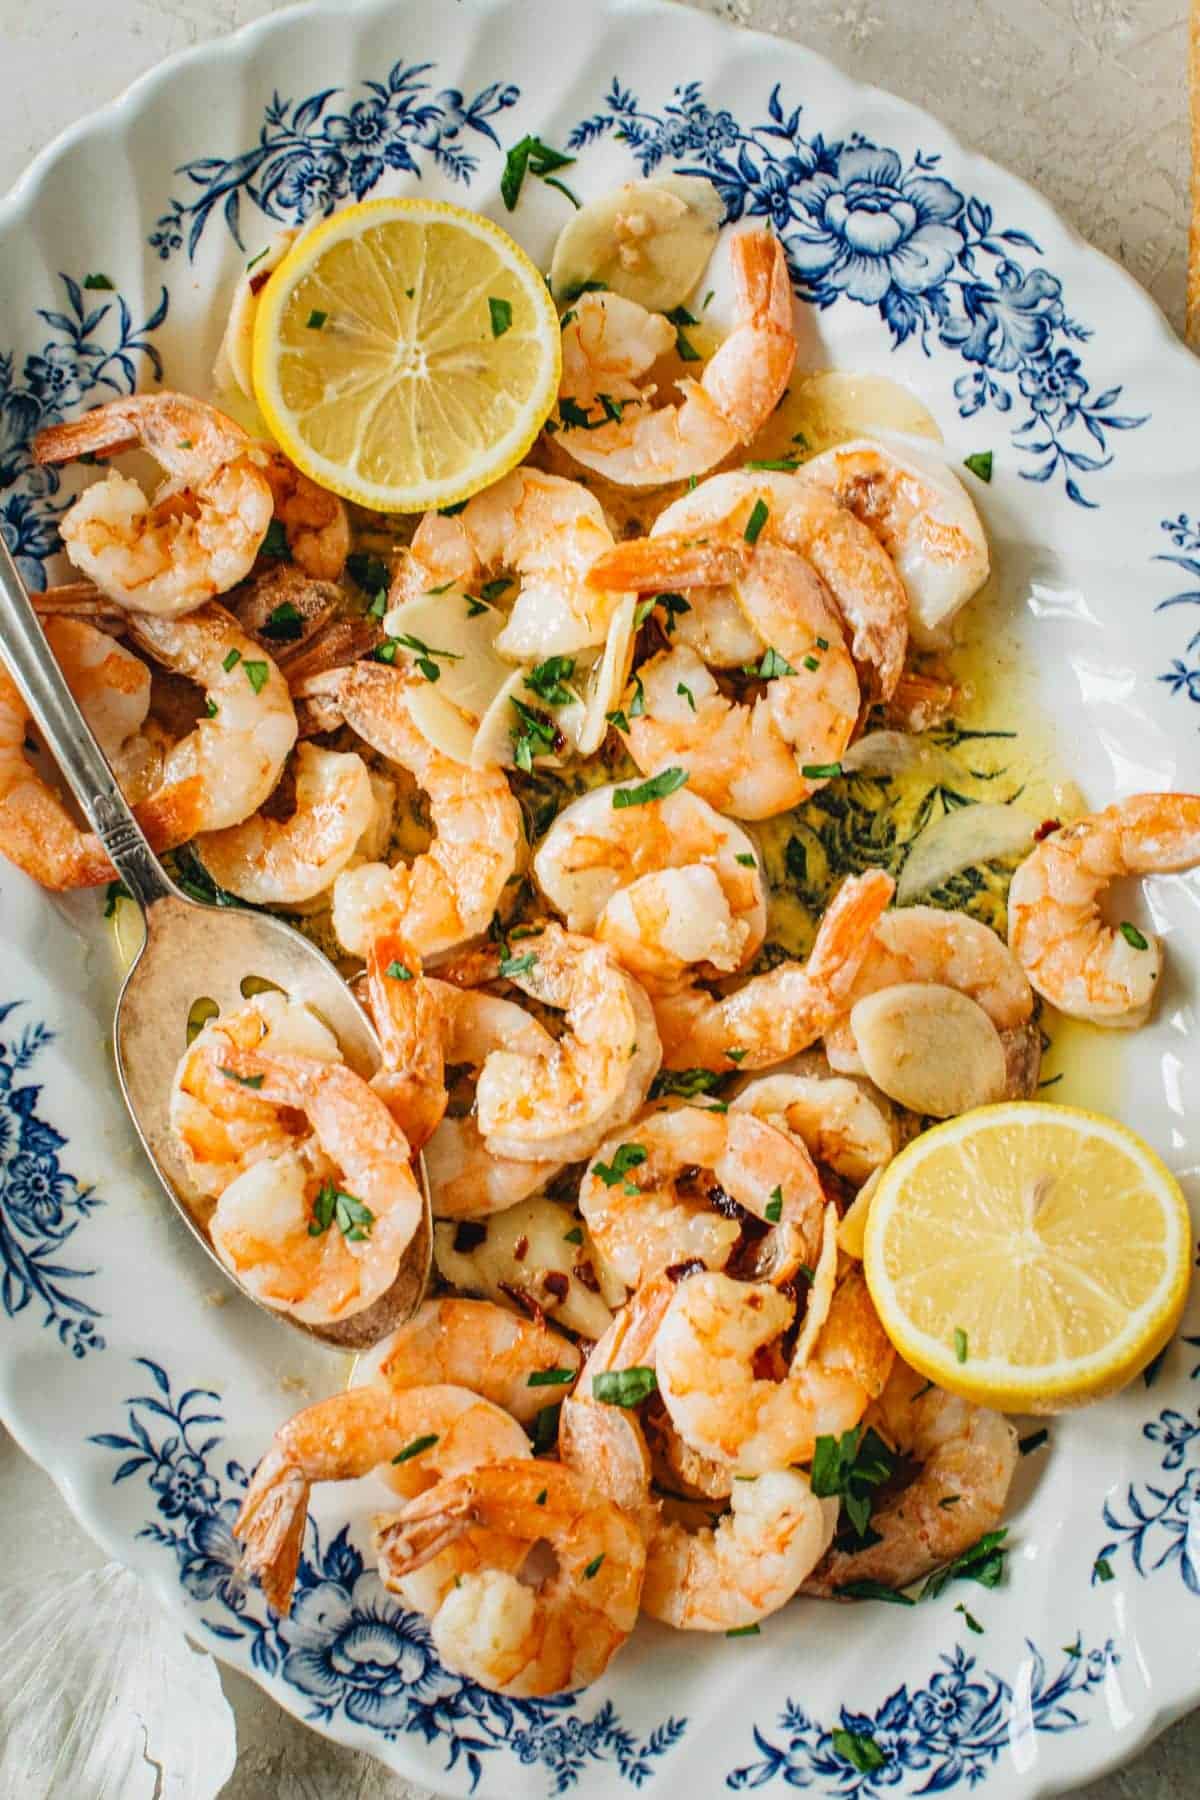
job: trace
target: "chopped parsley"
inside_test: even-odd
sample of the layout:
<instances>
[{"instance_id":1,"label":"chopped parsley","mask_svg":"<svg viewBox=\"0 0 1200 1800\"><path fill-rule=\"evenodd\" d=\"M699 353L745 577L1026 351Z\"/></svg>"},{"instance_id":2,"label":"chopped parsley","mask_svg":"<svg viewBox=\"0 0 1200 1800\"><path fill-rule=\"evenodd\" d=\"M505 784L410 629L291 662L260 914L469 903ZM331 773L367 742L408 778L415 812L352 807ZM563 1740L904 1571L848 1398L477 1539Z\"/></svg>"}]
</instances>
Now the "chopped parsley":
<instances>
[{"instance_id":1,"label":"chopped parsley","mask_svg":"<svg viewBox=\"0 0 1200 1800\"><path fill-rule=\"evenodd\" d=\"M314 1216L308 1227L309 1236L322 1236L335 1221L347 1241L364 1241L369 1237L374 1218L372 1211L358 1198L338 1188L329 1180L321 1185L314 1203Z\"/></svg>"},{"instance_id":2,"label":"chopped parsley","mask_svg":"<svg viewBox=\"0 0 1200 1800\"><path fill-rule=\"evenodd\" d=\"M749 461L744 466L749 471L761 471L794 472L799 466L798 458L784 457Z\"/></svg>"},{"instance_id":3,"label":"chopped parsley","mask_svg":"<svg viewBox=\"0 0 1200 1800\"><path fill-rule=\"evenodd\" d=\"M115 291L115 285L109 276L101 272L85 274L82 285L84 290L95 291Z\"/></svg>"},{"instance_id":4,"label":"chopped parsley","mask_svg":"<svg viewBox=\"0 0 1200 1800\"><path fill-rule=\"evenodd\" d=\"M391 1459L393 1465L398 1465L408 1461L432 1447L439 1441L439 1434L427 1434L416 1438Z\"/></svg>"},{"instance_id":5,"label":"chopped parsley","mask_svg":"<svg viewBox=\"0 0 1200 1800\"><path fill-rule=\"evenodd\" d=\"M766 680L795 675L797 670L773 647L768 647L755 671L758 678Z\"/></svg>"},{"instance_id":6,"label":"chopped parsley","mask_svg":"<svg viewBox=\"0 0 1200 1800\"><path fill-rule=\"evenodd\" d=\"M554 1448L557 1438L561 1413L561 1402L545 1405L536 1415L530 1435L534 1455L542 1455Z\"/></svg>"},{"instance_id":7,"label":"chopped parsley","mask_svg":"<svg viewBox=\"0 0 1200 1800\"><path fill-rule=\"evenodd\" d=\"M256 695L260 693L269 679L270 667L266 661L252 661L248 660L243 663L244 672L252 689Z\"/></svg>"},{"instance_id":8,"label":"chopped parsley","mask_svg":"<svg viewBox=\"0 0 1200 1800\"><path fill-rule=\"evenodd\" d=\"M388 978L403 982L407 982L413 980L413 974L400 960L393 960L387 966L385 973Z\"/></svg>"},{"instance_id":9,"label":"chopped parsley","mask_svg":"<svg viewBox=\"0 0 1200 1800\"><path fill-rule=\"evenodd\" d=\"M311 310L306 323L308 329L320 330L327 323L328 313L320 308Z\"/></svg>"},{"instance_id":10,"label":"chopped parsley","mask_svg":"<svg viewBox=\"0 0 1200 1800\"><path fill-rule=\"evenodd\" d=\"M415 665L426 680L436 682L440 677L441 672L435 659L454 661L462 660L462 653L457 653L431 647L421 639L411 634L401 634L394 642L414 653Z\"/></svg>"},{"instance_id":11,"label":"chopped parsley","mask_svg":"<svg viewBox=\"0 0 1200 1800\"><path fill-rule=\"evenodd\" d=\"M532 1372L527 1379L527 1386L531 1388L566 1385L575 1379L576 1371L570 1368L556 1367Z\"/></svg>"},{"instance_id":12,"label":"chopped parsley","mask_svg":"<svg viewBox=\"0 0 1200 1800\"><path fill-rule=\"evenodd\" d=\"M1122 921L1119 926L1119 931L1126 942L1135 950L1144 951L1149 949L1149 942L1142 932L1129 921Z\"/></svg>"},{"instance_id":13,"label":"chopped parsley","mask_svg":"<svg viewBox=\"0 0 1200 1800\"><path fill-rule=\"evenodd\" d=\"M652 1081L649 1098L654 1099L672 1095L694 1100L699 1095L711 1095L720 1084L721 1076L713 1071L700 1067L683 1070L661 1070Z\"/></svg>"},{"instance_id":14,"label":"chopped parsley","mask_svg":"<svg viewBox=\"0 0 1200 1800\"><path fill-rule=\"evenodd\" d=\"M990 483L992 477L993 461L993 452L987 451L973 454L964 459L964 466L981 480L986 483Z\"/></svg>"},{"instance_id":15,"label":"chopped parsley","mask_svg":"<svg viewBox=\"0 0 1200 1800\"><path fill-rule=\"evenodd\" d=\"M1093 1566L1093 1579L1103 1584L1110 1582L1115 1578L1114 1572L1108 1559L1104 1557L1098 1557Z\"/></svg>"},{"instance_id":16,"label":"chopped parsley","mask_svg":"<svg viewBox=\"0 0 1200 1800\"><path fill-rule=\"evenodd\" d=\"M872 1736L840 1728L831 1733L830 1743L835 1754L862 1774L870 1775L885 1767L889 1759Z\"/></svg>"},{"instance_id":17,"label":"chopped parsley","mask_svg":"<svg viewBox=\"0 0 1200 1800\"><path fill-rule=\"evenodd\" d=\"M967 1627L973 1634L982 1635L984 1631L983 1627L968 1610L964 1604L960 1602L955 1607L954 1611L962 1616Z\"/></svg>"},{"instance_id":18,"label":"chopped parsley","mask_svg":"<svg viewBox=\"0 0 1200 1800\"><path fill-rule=\"evenodd\" d=\"M494 339L500 338L511 328L513 311L511 303L506 299L488 296L488 305L492 335Z\"/></svg>"},{"instance_id":19,"label":"chopped parsley","mask_svg":"<svg viewBox=\"0 0 1200 1800\"><path fill-rule=\"evenodd\" d=\"M666 797L686 784L689 778L688 771L680 767L671 767L661 771L647 781L632 787L617 788L613 791L612 804L615 811L653 802Z\"/></svg>"},{"instance_id":20,"label":"chopped parsley","mask_svg":"<svg viewBox=\"0 0 1200 1800\"><path fill-rule=\"evenodd\" d=\"M528 972L536 965L538 959L534 952L528 952L523 955L515 956L509 955L502 958L499 964L498 973L502 978L511 979Z\"/></svg>"},{"instance_id":21,"label":"chopped parsley","mask_svg":"<svg viewBox=\"0 0 1200 1800\"><path fill-rule=\"evenodd\" d=\"M958 1579L972 1580L990 1589L996 1587L1003 1577L1005 1566L1007 1527L985 1534L974 1544L928 1578L920 1595L921 1601L936 1598L951 1581Z\"/></svg>"},{"instance_id":22,"label":"chopped parsley","mask_svg":"<svg viewBox=\"0 0 1200 1800\"><path fill-rule=\"evenodd\" d=\"M480 587L480 597L486 603L490 604L501 598L512 584L510 578L504 577L499 577L489 581Z\"/></svg>"},{"instance_id":23,"label":"chopped parsley","mask_svg":"<svg viewBox=\"0 0 1200 1800\"><path fill-rule=\"evenodd\" d=\"M577 1246L582 1244L583 1240L583 1232L581 1226L575 1226L570 1230L563 1234L563 1241Z\"/></svg>"},{"instance_id":24,"label":"chopped parsley","mask_svg":"<svg viewBox=\"0 0 1200 1800\"><path fill-rule=\"evenodd\" d=\"M222 662L222 667L225 672L231 672L241 659L241 653L237 648L232 648L226 655Z\"/></svg>"},{"instance_id":25,"label":"chopped parsley","mask_svg":"<svg viewBox=\"0 0 1200 1800\"><path fill-rule=\"evenodd\" d=\"M680 680L675 690L677 695L686 698L688 704L692 712L695 713L696 707L694 697L690 688Z\"/></svg>"},{"instance_id":26,"label":"chopped parsley","mask_svg":"<svg viewBox=\"0 0 1200 1800\"><path fill-rule=\"evenodd\" d=\"M912 1596L876 1580L863 1578L838 1585L836 1589L837 1596L858 1600L872 1600L890 1604L911 1607L917 1603Z\"/></svg>"},{"instance_id":27,"label":"chopped parsley","mask_svg":"<svg viewBox=\"0 0 1200 1800\"><path fill-rule=\"evenodd\" d=\"M390 584L390 573L382 558L372 553L354 552L347 557L345 567L347 572L358 587L372 596L381 590L387 590Z\"/></svg>"},{"instance_id":28,"label":"chopped parsley","mask_svg":"<svg viewBox=\"0 0 1200 1800\"><path fill-rule=\"evenodd\" d=\"M501 197L507 210L511 212L516 208L527 174L545 180L559 170L572 165L576 159L547 145L538 136L530 134L524 137L507 151L500 184ZM574 201L574 196L559 182L552 183Z\"/></svg>"},{"instance_id":29,"label":"chopped parsley","mask_svg":"<svg viewBox=\"0 0 1200 1800\"><path fill-rule=\"evenodd\" d=\"M739 865L751 868L757 868L757 858L751 853L736 853L735 860Z\"/></svg>"},{"instance_id":30,"label":"chopped parsley","mask_svg":"<svg viewBox=\"0 0 1200 1800\"><path fill-rule=\"evenodd\" d=\"M559 739L558 729L552 720L538 710L529 707L515 696L510 696L510 703L518 715L518 723L510 732L515 764L526 773L531 771L534 756L554 749Z\"/></svg>"},{"instance_id":31,"label":"chopped parsley","mask_svg":"<svg viewBox=\"0 0 1200 1800\"><path fill-rule=\"evenodd\" d=\"M583 1572L585 1579L591 1580L595 1577L606 1557L606 1552L601 1552L586 1565Z\"/></svg>"},{"instance_id":32,"label":"chopped parsley","mask_svg":"<svg viewBox=\"0 0 1200 1800\"><path fill-rule=\"evenodd\" d=\"M104 915L106 919L114 916L118 902L123 899L128 899L132 900L133 896L123 881L115 880L107 884L105 895L105 902Z\"/></svg>"},{"instance_id":33,"label":"chopped parsley","mask_svg":"<svg viewBox=\"0 0 1200 1800\"><path fill-rule=\"evenodd\" d=\"M873 1491L890 1478L896 1467L896 1457L878 1433L859 1425L838 1436L828 1435L818 1436L815 1443L810 1480L813 1493L819 1498L839 1497L849 1523L860 1541L867 1536L873 1501Z\"/></svg>"},{"instance_id":34,"label":"chopped parsley","mask_svg":"<svg viewBox=\"0 0 1200 1800\"><path fill-rule=\"evenodd\" d=\"M593 1398L602 1403L629 1409L636 1407L657 1391L657 1378L654 1370L644 1366L636 1366L625 1369L601 1372L592 1377Z\"/></svg>"},{"instance_id":35,"label":"chopped parsley","mask_svg":"<svg viewBox=\"0 0 1200 1800\"><path fill-rule=\"evenodd\" d=\"M261 629L262 635L276 642L285 642L294 641L301 636L303 629L303 616L291 601L284 601L273 609Z\"/></svg>"},{"instance_id":36,"label":"chopped parsley","mask_svg":"<svg viewBox=\"0 0 1200 1800\"><path fill-rule=\"evenodd\" d=\"M827 764L810 764L802 765L801 772L806 779L824 780L837 778L843 773L840 761Z\"/></svg>"},{"instance_id":37,"label":"chopped parsley","mask_svg":"<svg viewBox=\"0 0 1200 1800\"><path fill-rule=\"evenodd\" d=\"M956 1326L954 1330L954 1347L956 1360L960 1364L965 1364L968 1359L969 1351L969 1342L967 1333L960 1327Z\"/></svg>"},{"instance_id":38,"label":"chopped parsley","mask_svg":"<svg viewBox=\"0 0 1200 1800\"><path fill-rule=\"evenodd\" d=\"M782 1213L783 1199L781 1186L777 1185L772 1191L770 1198L764 1210L764 1217L768 1223L779 1223ZM732 1056L728 1050L725 1055Z\"/></svg>"},{"instance_id":39,"label":"chopped parsley","mask_svg":"<svg viewBox=\"0 0 1200 1800\"><path fill-rule=\"evenodd\" d=\"M259 554L281 559L285 558L290 554L285 529L280 519L273 518L270 522L259 547Z\"/></svg>"},{"instance_id":40,"label":"chopped parsley","mask_svg":"<svg viewBox=\"0 0 1200 1800\"><path fill-rule=\"evenodd\" d=\"M760 1627L757 1622L739 1627L727 1629L724 1634L727 1638L740 1638L760 1635Z\"/></svg>"},{"instance_id":41,"label":"chopped parsley","mask_svg":"<svg viewBox=\"0 0 1200 1800\"><path fill-rule=\"evenodd\" d=\"M703 360L701 353L687 337L683 328L687 326L694 326L700 322L682 306L677 306L665 315L670 323L676 326L676 351L681 361L689 363Z\"/></svg>"},{"instance_id":42,"label":"chopped parsley","mask_svg":"<svg viewBox=\"0 0 1200 1800\"><path fill-rule=\"evenodd\" d=\"M744 529L744 540L752 546L756 543L769 517L769 509L765 501L760 496L755 502Z\"/></svg>"},{"instance_id":43,"label":"chopped parsley","mask_svg":"<svg viewBox=\"0 0 1200 1800\"><path fill-rule=\"evenodd\" d=\"M549 705L558 706L569 704L575 697L571 690L563 684L575 673L575 657L555 655L530 669L524 679L524 685Z\"/></svg>"},{"instance_id":44,"label":"chopped parsley","mask_svg":"<svg viewBox=\"0 0 1200 1800\"><path fill-rule=\"evenodd\" d=\"M592 1173L599 1178L606 1187L611 1188L623 1181L626 1194L635 1195L642 1190L628 1179L628 1171L647 1162L648 1153L644 1146L636 1143L623 1143L616 1149L611 1163L595 1162L592 1166Z\"/></svg>"},{"instance_id":45,"label":"chopped parsley","mask_svg":"<svg viewBox=\"0 0 1200 1800\"><path fill-rule=\"evenodd\" d=\"M462 513L469 502L465 499L437 509L439 516L448 517L455 517Z\"/></svg>"},{"instance_id":46,"label":"chopped parsley","mask_svg":"<svg viewBox=\"0 0 1200 1800\"><path fill-rule=\"evenodd\" d=\"M262 1088L264 1081L264 1075L260 1074L249 1076L244 1076L225 1066L220 1066L220 1073L228 1079L242 1086L252 1090L258 1090Z\"/></svg>"}]
</instances>

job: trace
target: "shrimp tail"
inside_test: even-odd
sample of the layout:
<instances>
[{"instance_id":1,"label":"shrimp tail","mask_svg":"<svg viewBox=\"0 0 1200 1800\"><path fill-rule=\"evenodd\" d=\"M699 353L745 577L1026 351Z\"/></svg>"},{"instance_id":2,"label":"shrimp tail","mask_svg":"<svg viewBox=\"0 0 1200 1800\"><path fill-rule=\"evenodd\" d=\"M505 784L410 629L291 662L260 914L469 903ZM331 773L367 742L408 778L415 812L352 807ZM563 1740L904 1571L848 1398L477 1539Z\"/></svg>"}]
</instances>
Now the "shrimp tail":
<instances>
[{"instance_id":1,"label":"shrimp tail","mask_svg":"<svg viewBox=\"0 0 1200 1800\"><path fill-rule=\"evenodd\" d=\"M669 582L678 587L720 585L734 581L744 568L746 556L736 544L712 540L701 542L692 534L674 534L626 541L600 557L588 570L588 586L631 592L656 590Z\"/></svg>"},{"instance_id":2,"label":"shrimp tail","mask_svg":"<svg viewBox=\"0 0 1200 1800\"><path fill-rule=\"evenodd\" d=\"M783 246L773 234L766 232L750 232L735 237L731 249L731 265L738 316L748 316L756 327L771 329L793 337L793 295Z\"/></svg>"},{"instance_id":3,"label":"shrimp tail","mask_svg":"<svg viewBox=\"0 0 1200 1800\"><path fill-rule=\"evenodd\" d=\"M814 985L825 990L835 1002L840 1002L850 989L871 944L873 928L888 906L895 891L895 880L883 869L874 869L847 879L833 898L820 924L809 960L805 966L807 976Z\"/></svg>"},{"instance_id":4,"label":"shrimp tail","mask_svg":"<svg viewBox=\"0 0 1200 1800\"><path fill-rule=\"evenodd\" d=\"M270 1450L259 1464L233 1526L233 1536L243 1544L242 1570L257 1578L270 1607L282 1617L289 1612L303 1543L310 1487L302 1471L279 1450Z\"/></svg>"},{"instance_id":5,"label":"shrimp tail","mask_svg":"<svg viewBox=\"0 0 1200 1800\"><path fill-rule=\"evenodd\" d=\"M469 1484L455 1481L440 1483L415 1499L399 1515L378 1515L375 1522L374 1543L381 1565L391 1579L398 1579L423 1566L460 1537L476 1523L476 1511Z\"/></svg>"},{"instance_id":6,"label":"shrimp tail","mask_svg":"<svg viewBox=\"0 0 1200 1800\"><path fill-rule=\"evenodd\" d=\"M124 410L120 402L113 402L92 409L77 420L49 425L35 435L31 445L34 461L40 465L55 465L76 460L85 455L115 455L136 447L139 437L137 426Z\"/></svg>"}]
</instances>

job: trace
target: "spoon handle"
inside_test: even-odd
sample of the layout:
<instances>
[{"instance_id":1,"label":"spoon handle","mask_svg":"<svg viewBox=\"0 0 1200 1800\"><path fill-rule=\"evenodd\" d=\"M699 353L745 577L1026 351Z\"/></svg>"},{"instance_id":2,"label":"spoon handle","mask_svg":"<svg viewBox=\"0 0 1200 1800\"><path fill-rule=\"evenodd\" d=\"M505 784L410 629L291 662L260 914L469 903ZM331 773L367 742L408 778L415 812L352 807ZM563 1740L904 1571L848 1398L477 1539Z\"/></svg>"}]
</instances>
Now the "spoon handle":
<instances>
[{"instance_id":1,"label":"spoon handle","mask_svg":"<svg viewBox=\"0 0 1200 1800\"><path fill-rule=\"evenodd\" d=\"M4 540L0 536L0 653L24 698L50 752L122 880L145 912L158 900L175 892L131 811L48 646L45 636Z\"/></svg>"}]
</instances>

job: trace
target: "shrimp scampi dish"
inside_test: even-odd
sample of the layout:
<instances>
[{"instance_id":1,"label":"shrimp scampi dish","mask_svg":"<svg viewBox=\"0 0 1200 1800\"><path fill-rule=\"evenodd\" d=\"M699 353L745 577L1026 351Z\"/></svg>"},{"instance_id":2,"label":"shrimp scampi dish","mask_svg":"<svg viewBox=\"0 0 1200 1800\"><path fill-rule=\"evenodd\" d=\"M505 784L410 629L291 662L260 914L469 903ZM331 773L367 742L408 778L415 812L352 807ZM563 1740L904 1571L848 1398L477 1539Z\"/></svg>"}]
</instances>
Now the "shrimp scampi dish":
<instances>
[{"instance_id":1,"label":"shrimp scampi dish","mask_svg":"<svg viewBox=\"0 0 1200 1800\"><path fill-rule=\"evenodd\" d=\"M374 1022L378 1067L355 1062L312 1006L245 971L242 1006L219 1013L197 968L192 1010L161 1025L174 1047L168 1128L192 1216L226 1273L261 1306L322 1336L354 1319L386 1321L350 1373L328 1345L328 1386L262 1444L233 1529L242 1567L277 1615L289 1612L311 1521L337 1515L448 1668L514 1700L566 1694L599 1680L648 1618L711 1639L770 1633L782 1611L936 1596L961 1573L1006 1588L1019 1413L1053 1414L1118 1391L1161 1352L1181 1316L1190 1257L1179 1185L1140 1138L1098 1112L1071 1064L1078 1047L1152 1029L1189 949L1146 883L1200 868L1200 793L1082 794L996 719L986 484L957 438L900 436L850 402L808 402L820 336L794 288L793 249L757 216L718 231L723 199L697 177L650 177L585 205L554 261L577 276L560 293L494 225L437 209L479 282L441 286L403 257L440 255L419 201L376 201L268 245L260 278L239 280L211 395L154 391L115 399L37 434L30 455L63 485L61 586L34 597L47 643L153 849L193 899L280 913L330 957ZM0 668L0 854L46 890L101 889L108 918L134 905L66 797L16 683ZM411 1315L381 1306L424 1227L432 1200L433 1272ZM405 331L403 401L388 389L374 331ZM149 491L119 461L146 452L160 473Z\"/></svg>"}]
</instances>

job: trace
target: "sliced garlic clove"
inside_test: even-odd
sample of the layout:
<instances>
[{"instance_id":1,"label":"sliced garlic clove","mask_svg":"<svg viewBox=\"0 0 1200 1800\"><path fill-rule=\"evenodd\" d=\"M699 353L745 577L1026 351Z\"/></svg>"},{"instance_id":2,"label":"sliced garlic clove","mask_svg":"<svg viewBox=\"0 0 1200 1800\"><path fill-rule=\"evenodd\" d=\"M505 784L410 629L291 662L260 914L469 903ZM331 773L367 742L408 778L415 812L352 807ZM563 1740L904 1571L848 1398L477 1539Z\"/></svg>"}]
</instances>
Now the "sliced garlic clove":
<instances>
[{"instance_id":1,"label":"sliced garlic clove","mask_svg":"<svg viewBox=\"0 0 1200 1800\"><path fill-rule=\"evenodd\" d=\"M506 1306L520 1306L523 1295L552 1322L593 1341L601 1337L613 1318L600 1289L602 1268L587 1233L571 1208L541 1195L464 1227L461 1223L439 1220L434 1229L434 1259L440 1275L451 1285L469 1293L482 1294ZM582 1242L574 1241L576 1230L583 1230Z\"/></svg>"},{"instance_id":2,"label":"sliced garlic clove","mask_svg":"<svg viewBox=\"0 0 1200 1800\"><path fill-rule=\"evenodd\" d=\"M556 243L551 269L551 289L561 303L571 300L590 283L598 283L654 312L664 313L683 303L695 288L715 248L725 208L713 184L705 178L667 174L630 182L589 202L565 225Z\"/></svg>"},{"instance_id":3,"label":"sliced garlic clove","mask_svg":"<svg viewBox=\"0 0 1200 1800\"><path fill-rule=\"evenodd\" d=\"M915 1113L947 1119L1004 1097L1007 1077L1006 1053L995 1025L980 1006L958 990L936 984L905 983L886 988L859 1000L850 1013L850 1029L868 1076L884 1093Z\"/></svg>"}]
</instances>

